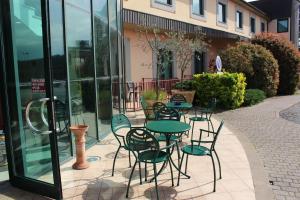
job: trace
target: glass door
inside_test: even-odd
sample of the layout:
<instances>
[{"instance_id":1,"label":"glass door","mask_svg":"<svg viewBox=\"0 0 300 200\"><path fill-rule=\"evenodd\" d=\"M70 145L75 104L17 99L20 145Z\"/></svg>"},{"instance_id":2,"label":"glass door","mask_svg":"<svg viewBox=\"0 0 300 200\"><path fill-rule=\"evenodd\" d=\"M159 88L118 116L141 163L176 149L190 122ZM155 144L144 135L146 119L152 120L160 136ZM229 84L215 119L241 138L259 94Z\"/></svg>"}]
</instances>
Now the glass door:
<instances>
[{"instance_id":1,"label":"glass door","mask_svg":"<svg viewBox=\"0 0 300 200\"><path fill-rule=\"evenodd\" d=\"M57 134L59 127L56 122L57 113L54 108L57 100L53 94L53 84L51 66L50 62L51 56L48 8L48 0L10 0L9 4L5 4L9 9L9 18L6 23L9 39L7 51L12 54L7 60L6 71L6 85L9 115L9 134L11 139L10 143L12 156L11 160L13 169L13 175L10 181L13 185L29 191L60 200L62 196L57 139Z\"/></svg>"}]
</instances>

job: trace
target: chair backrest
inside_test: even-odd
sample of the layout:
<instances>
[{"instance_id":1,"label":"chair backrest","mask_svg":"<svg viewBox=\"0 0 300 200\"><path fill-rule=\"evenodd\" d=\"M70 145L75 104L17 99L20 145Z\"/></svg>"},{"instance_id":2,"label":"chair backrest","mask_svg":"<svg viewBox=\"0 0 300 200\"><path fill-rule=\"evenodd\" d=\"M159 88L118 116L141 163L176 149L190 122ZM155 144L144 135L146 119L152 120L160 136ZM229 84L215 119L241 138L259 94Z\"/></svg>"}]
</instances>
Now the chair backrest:
<instances>
[{"instance_id":1,"label":"chair backrest","mask_svg":"<svg viewBox=\"0 0 300 200\"><path fill-rule=\"evenodd\" d=\"M173 120L180 121L180 117L181 117L179 113L180 112L178 112L174 109L166 107L161 108L158 112L157 110L157 113L155 115L156 120Z\"/></svg>"},{"instance_id":2,"label":"chair backrest","mask_svg":"<svg viewBox=\"0 0 300 200\"><path fill-rule=\"evenodd\" d=\"M181 94L177 94L173 95L170 99L170 102L187 102L186 98Z\"/></svg>"},{"instance_id":3,"label":"chair backrest","mask_svg":"<svg viewBox=\"0 0 300 200\"><path fill-rule=\"evenodd\" d=\"M144 151L149 150L157 151L157 153L159 153L160 147L159 148L159 143L157 140L151 133L144 129L138 128L133 128L127 133L126 138L126 143L129 149L135 153L139 154L140 153Z\"/></svg>"},{"instance_id":4,"label":"chair backrest","mask_svg":"<svg viewBox=\"0 0 300 200\"><path fill-rule=\"evenodd\" d=\"M111 125L111 129L114 134L117 134L117 131L124 128L129 128L129 129L131 128L131 124L128 118L123 114L117 114L112 116Z\"/></svg>"},{"instance_id":5,"label":"chair backrest","mask_svg":"<svg viewBox=\"0 0 300 200\"><path fill-rule=\"evenodd\" d=\"M153 111L156 116L156 113L162 108L168 107L163 103L161 102L155 102L153 105Z\"/></svg>"},{"instance_id":6,"label":"chair backrest","mask_svg":"<svg viewBox=\"0 0 300 200\"><path fill-rule=\"evenodd\" d=\"M214 150L215 145L218 137L224 124L224 120L222 120L216 132L215 132L213 137L214 137L211 147L211 150Z\"/></svg>"}]
</instances>

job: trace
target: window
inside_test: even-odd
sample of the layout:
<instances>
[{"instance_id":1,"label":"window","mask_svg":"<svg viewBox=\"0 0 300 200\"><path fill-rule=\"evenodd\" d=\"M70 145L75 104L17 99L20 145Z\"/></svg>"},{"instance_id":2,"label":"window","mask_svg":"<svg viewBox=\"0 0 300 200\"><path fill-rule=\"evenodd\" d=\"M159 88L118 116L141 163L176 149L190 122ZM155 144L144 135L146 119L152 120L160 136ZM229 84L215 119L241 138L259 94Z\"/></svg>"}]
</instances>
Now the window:
<instances>
[{"instance_id":1,"label":"window","mask_svg":"<svg viewBox=\"0 0 300 200\"><path fill-rule=\"evenodd\" d=\"M225 23L226 23L226 5L222 3L219 2L218 5L217 9L218 13L217 20L218 18L218 22Z\"/></svg>"},{"instance_id":2,"label":"window","mask_svg":"<svg viewBox=\"0 0 300 200\"><path fill-rule=\"evenodd\" d=\"M236 14L236 27L240 29L244 28L243 27L243 13L241 11L237 11Z\"/></svg>"},{"instance_id":3,"label":"window","mask_svg":"<svg viewBox=\"0 0 300 200\"><path fill-rule=\"evenodd\" d=\"M288 22L289 23L288 19L278 19L277 22L277 32L279 33L288 32L289 30L289 26Z\"/></svg>"},{"instance_id":4,"label":"window","mask_svg":"<svg viewBox=\"0 0 300 200\"><path fill-rule=\"evenodd\" d=\"M265 23L263 22L261 22L261 32L265 32Z\"/></svg>"},{"instance_id":5,"label":"window","mask_svg":"<svg viewBox=\"0 0 300 200\"><path fill-rule=\"evenodd\" d=\"M155 0L156 3L159 3L168 5L172 5L172 0Z\"/></svg>"},{"instance_id":6,"label":"window","mask_svg":"<svg viewBox=\"0 0 300 200\"><path fill-rule=\"evenodd\" d=\"M204 14L204 0L192 0L192 13L196 15L200 15L203 16Z\"/></svg>"},{"instance_id":7,"label":"window","mask_svg":"<svg viewBox=\"0 0 300 200\"><path fill-rule=\"evenodd\" d=\"M256 25L255 18L254 17L250 17L250 31L251 33L255 33L256 31L256 27L255 29Z\"/></svg>"},{"instance_id":8,"label":"window","mask_svg":"<svg viewBox=\"0 0 300 200\"><path fill-rule=\"evenodd\" d=\"M161 80L165 80L173 78L173 55L172 51L166 51L165 49L161 49L159 52L160 56L157 59L157 65L159 65L160 65L160 67L158 66L157 69L158 70L160 70L160 78Z\"/></svg>"}]
</instances>

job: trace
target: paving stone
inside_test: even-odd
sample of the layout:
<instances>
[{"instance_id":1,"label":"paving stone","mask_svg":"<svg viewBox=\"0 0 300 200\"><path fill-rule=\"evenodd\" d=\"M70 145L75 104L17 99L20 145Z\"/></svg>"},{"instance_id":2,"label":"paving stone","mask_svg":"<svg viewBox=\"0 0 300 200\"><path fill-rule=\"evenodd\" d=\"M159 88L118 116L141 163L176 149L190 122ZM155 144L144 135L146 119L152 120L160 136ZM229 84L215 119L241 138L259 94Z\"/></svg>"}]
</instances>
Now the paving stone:
<instances>
[{"instance_id":1,"label":"paving stone","mask_svg":"<svg viewBox=\"0 0 300 200\"><path fill-rule=\"evenodd\" d=\"M265 170L269 176L269 180L274 182L273 190L277 199L288 199L284 197L296 198L300 199L300 144L300 95L295 95L291 96L287 96L270 98L259 104L251 107L241 108L236 110L223 112L217 114L217 117L226 121L235 130L246 136L254 146L260 158L264 164Z\"/></svg>"}]
</instances>

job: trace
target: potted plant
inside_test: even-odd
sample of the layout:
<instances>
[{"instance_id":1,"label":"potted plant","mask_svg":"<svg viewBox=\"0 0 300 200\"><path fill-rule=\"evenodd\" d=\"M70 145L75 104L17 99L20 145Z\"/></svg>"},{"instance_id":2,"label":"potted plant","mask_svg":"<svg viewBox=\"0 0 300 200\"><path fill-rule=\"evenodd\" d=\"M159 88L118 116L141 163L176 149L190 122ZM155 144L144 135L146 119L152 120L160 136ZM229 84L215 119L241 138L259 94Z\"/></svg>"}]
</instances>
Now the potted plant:
<instances>
[{"instance_id":1,"label":"potted plant","mask_svg":"<svg viewBox=\"0 0 300 200\"><path fill-rule=\"evenodd\" d=\"M193 103L194 97L196 92L193 86L193 80L187 80L180 82L176 83L175 87L171 91L173 95L176 94L180 94L184 96L188 103Z\"/></svg>"},{"instance_id":2,"label":"potted plant","mask_svg":"<svg viewBox=\"0 0 300 200\"><path fill-rule=\"evenodd\" d=\"M157 97L157 92L154 90L147 90L142 93L142 96L147 105L147 107L145 111L147 115L152 115L153 113L153 112L152 108L154 103L159 101L160 102L166 103L167 101L167 93L164 91L158 91L158 95L159 94Z\"/></svg>"}]
</instances>

